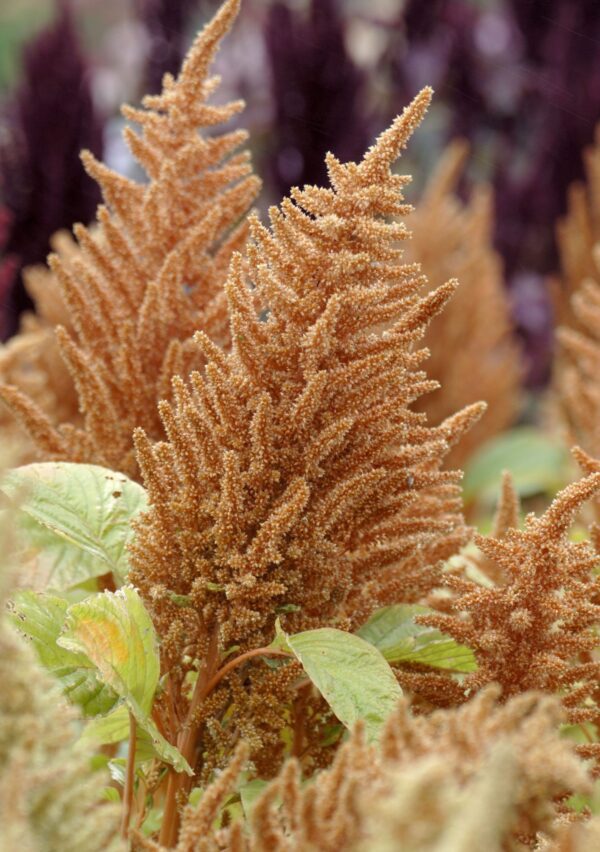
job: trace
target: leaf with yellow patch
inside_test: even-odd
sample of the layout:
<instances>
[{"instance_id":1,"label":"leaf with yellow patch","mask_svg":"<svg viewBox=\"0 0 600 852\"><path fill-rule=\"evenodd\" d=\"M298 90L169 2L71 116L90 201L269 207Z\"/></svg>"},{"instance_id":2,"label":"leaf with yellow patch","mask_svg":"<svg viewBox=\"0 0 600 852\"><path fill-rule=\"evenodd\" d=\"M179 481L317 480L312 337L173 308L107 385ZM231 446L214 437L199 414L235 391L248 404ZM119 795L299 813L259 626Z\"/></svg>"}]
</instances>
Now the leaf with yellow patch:
<instances>
[{"instance_id":1,"label":"leaf with yellow patch","mask_svg":"<svg viewBox=\"0 0 600 852\"><path fill-rule=\"evenodd\" d=\"M108 716L92 722L88 732L94 731L97 737L108 736L117 738L102 741L119 741L126 738L127 732L122 729L127 718L127 711L132 713L141 729L149 736L155 753L180 771L191 773L191 769L181 754L159 732L151 717L152 705L160 674L158 640L151 620L138 593L134 588L127 586L113 593L107 592L90 596L82 602L71 605L66 614L65 626L57 644L73 652L85 655L96 668L103 683L111 687L121 700L121 705Z\"/></svg>"}]
</instances>

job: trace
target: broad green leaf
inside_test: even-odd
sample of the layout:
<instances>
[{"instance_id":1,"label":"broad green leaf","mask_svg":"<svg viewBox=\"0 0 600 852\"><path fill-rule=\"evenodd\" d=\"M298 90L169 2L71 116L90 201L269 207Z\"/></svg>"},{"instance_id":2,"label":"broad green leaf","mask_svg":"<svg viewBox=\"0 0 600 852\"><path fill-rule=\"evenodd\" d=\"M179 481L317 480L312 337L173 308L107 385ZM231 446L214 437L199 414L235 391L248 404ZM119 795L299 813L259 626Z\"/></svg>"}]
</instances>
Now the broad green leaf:
<instances>
[{"instance_id":1,"label":"broad green leaf","mask_svg":"<svg viewBox=\"0 0 600 852\"><path fill-rule=\"evenodd\" d=\"M179 772L193 774L190 767L176 747L172 745L161 735L152 719L148 718L142 722L137 719L138 724L136 742L136 762L141 762L156 757L171 765ZM128 740L130 731L129 722L129 710L127 704L122 704L106 716L93 719L86 725L81 738L84 742L96 744L107 744L123 742Z\"/></svg>"},{"instance_id":2,"label":"broad green leaf","mask_svg":"<svg viewBox=\"0 0 600 852\"><path fill-rule=\"evenodd\" d=\"M159 676L158 640L150 617L137 591L131 587L125 587L117 592L96 594L68 607L64 629L58 640L59 646L87 657L98 670L104 682L129 703L136 718L149 716Z\"/></svg>"},{"instance_id":3,"label":"broad green leaf","mask_svg":"<svg viewBox=\"0 0 600 852\"><path fill-rule=\"evenodd\" d=\"M121 703L111 712L105 716L95 718L88 722L84 729L82 736L82 741L98 744L112 744L126 741L129 737L130 730L129 723L129 711L126 705Z\"/></svg>"},{"instance_id":4,"label":"broad green leaf","mask_svg":"<svg viewBox=\"0 0 600 852\"><path fill-rule=\"evenodd\" d=\"M93 591L97 590L95 578L107 572L105 565L95 556L73 546L73 544L40 524L24 512L17 512L17 547L15 559L19 569L20 583L26 587L39 591L49 591L63 594L77 584L88 582L94 583Z\"/></svg>"},{"instance_id":5,"label":"broad green leaf","mask_svg":"<svg viewBox=\"0 0 600 852\"><path fill-rule=\"evenodd\" d=\"M131 587L125 587L114 593L97 594L69 607L63 632L58 641L60 646L76 653L83 654L93 663L104 683L110 686L126 705L101 720L95 720L88 728L87 736L111 736L103 742L116 742L129 738L128 712L133 713L138 725L149 737L156 753L180 771L192 771L180 753L163 738L150 716L154 696L159 678L158 640L151 620L137 591Z\"/></svg>"},{"instance_id":6,"label":"broad green leaf","mask_svg":"<svg viewBox=\"0 0 600 852\"><path fill-rule=\"evenodd\" d=\"M43 578L44 588L62 590L111 571L120 583L128 573L127 545L132 536L131 519L147 506L146 492L141 486L121 474L98 466L60 462L48 462L24 466L8 472L3 479L0 488L20 509L24 567L35 571Z\"/></svg>"},{"instance_id":7,"label":"broad green leaf","mask_svg":"<svg viewBox=\"0 0 600 852\"><path fill-rule=\"evenodd\" d=\"M110 775L111 779L123 787L125 786L128 761L126 757L118 757L107 761L107 768ZM148 758L139 752L137 746L139 743L139 738L137 739L135 760L136 768L136 776L140 778L144 778L144 770L141 764L148 759L154 757L153 753Z\"/></svg>"},{"instance_id":8,"label":"broad green leaf","mask_svg":"<svg viewBox=\"0 0 600 852\"><path fill-rule=\"evenodd\" d=\"M253 779L240 787L239 792L242 806L245 818L249 819L253 808L256 802L260 797L268 785L268 781L261 779Z\"/></svg>"},{"instance_id":9,"label":"broad green leaf","mask_svg":"<svg viewBox=\"0 0 600 852\"><path fill-rule=\"evenodd\" d=\"M476 659L471 649L456 642L436 629L418 624L415 620L416 616L433 611L423 606L399 604L385 607L377 611L357 632L360 637L375 646L389 663L404 662L411 662L438 668L464 672L476 671L477 666Z\"/></svg>"},{"instance_id":10,"label":"broad green leaf","mask_svg":"<svg viewBox=\"0 0 600 852\"><path fill-rule=\"evenodd\" d=\"M114 787L107 786L103 788L102 793L102 797L110 802L121 803L121 797L118 790Z\"/></svg>"},{"instance_id":11,"label":"broad green leaf","mask_svg":"<svg viewBox=\"0 0 600 852\"><path fill-rule=\"evenodd\" d=\"M57 642L64 624L68 604L66 600L50 595L28 591L17 591L12 602L12 620L15 625L31 642L42 665L58 679L65 695L70 702L79 706L86 717L106 713L113 708L118 699L117 694L99 679L95 668L84 654L77 653L59 646Z\"/></svg>"},{"instance_id":12,"label":"broad green leaf","mask_svg":"<svg viewBox=\"0 0 600 852\"><path fill-rule=\"evenodd\" d=\"M375 647L358 636L331 628L323 628L287 636L287 645L302 665L306 673L328 703L335 715L346 727L351 727L359 718L365 721L368 739L376 739L386 719L394 709L402 691L388 663Z\"/></svg>"},{"instance_id":13,"label":"broad green leaf","mask_svg":"<svg viewBox=\"0 0 600 852\"><path fill-rule=\"evenodd\" d=\"M569 456L562 443L549 437L536 428L526 426L513 429L485 444L467 463L463 485L464 502L470 503L476 500L495 504L499 491L502 471L509 470L512 474L516 490L523 497L541 493L552 495L564 485L568 477Z\"/></svg>"},{"instance_id":14,"label":"broad green leaf","mask_svg":"<svg viewBox=\"0 0 600 852\"><path fill-rule=\"evenodd\" d=\"M125 783L127 760L123 758L116 758L109 761L107 765L111 779L123 787Z\"/></svg>"},{"instance_id":15,"label":"broad green leaf","mask_svg":"<svg viewBox=\"0 0 600 852\"><path fill-rule=\"evenodd\" d=\"M191 791L188 800L188 804L192 805L193 807L197 807L199 803L204 792L204 789L200 787L194 787Z\"/></svg>"},{"instance_id":16,"label":"broad green leaf","mask_svg":"<svg viewBox=\"0 0 600 852\"><path fill-rule=\"evenodd\" d=\"M141 827L142 834L149 837L156 834L160 831L162 825L164 812L164 808L162 805L152 807L146 812L147 814Z\"/></svg>"}]
</instances>

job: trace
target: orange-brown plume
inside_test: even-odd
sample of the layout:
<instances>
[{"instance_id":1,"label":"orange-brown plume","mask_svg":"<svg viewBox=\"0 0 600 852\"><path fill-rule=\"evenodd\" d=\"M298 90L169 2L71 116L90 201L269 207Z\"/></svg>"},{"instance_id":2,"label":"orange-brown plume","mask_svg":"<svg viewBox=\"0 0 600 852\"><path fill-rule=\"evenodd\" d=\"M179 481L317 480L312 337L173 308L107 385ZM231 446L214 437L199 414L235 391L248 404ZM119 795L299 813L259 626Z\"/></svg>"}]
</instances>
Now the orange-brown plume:
<instances>
[{"instance_id":1,"label":"orange-brown plume","mask_svg":"<svg viewBox=\"0 0 600 852\"><path fill-rule=\"evenodd\" d=\"M449 449L482 413L482 404L468 407L434 428L411 405L434 385L420 368L428 353L418 347L429 321L441 310L457 285L452 281L423 296L423 278L414 266L404 264L398 243L406 234L400 218L409 211L400 192L409 179L389 170L427 109L431 91L424 90L366 154L361 164L342 164L329 154L330 189L307 187L271 210L270 230L252 218L247 262L235 255L226 287L232 334L232 351L226 355L200 331L195 343L207 361L205 371L173 382L173 402L160 403L160 411L168 440L155 445L141 428L136 433L138 457L152 508L139 524L133 549L131 578L149 604L162 640L164 667L182 684L188 660L204 658L216 630L222 651L233 644L244 650L270 642L277 612L291 631L328 624L353 629L383 603L418 600L439 582L439 561L453 554L467 536L460 513L459 473L440 470ZM276 729L282 691L286 689L285 669L269 673L254 665L254 673L231 686L229 736L250 717L257 750L268 709ZM259 759L268 762L264 740ZM277 732L272 745L282 751Z\"/></svg>"},{"instance_id":2,"label":"orange-brown plume","mask_svg":"<svg viewBox=\"0 0 600 852\"><path fill-rule=\"evenodd\" d=\"M156 402L170 395L170 377L202 365L202 354L191 345L191 335L200 328L221 345L228 343L228 324L222 287L233 251L243 247L248 227L243 219L259 188L246 151L235 153L248 136L242 129L219 135L198 134L199 128L212 128L232 118L243 107L240 101L214 107L206 101L220 81L207 73L218 45L237 14L240 0L228 0L196 39L177 80L165 76L163 94L144 98L144 110L124 107L124 116L142 127L140 136L129 128L124 132L131 151L148 175L149 183L139 184L110 170L84 151L83 158L87 172L99 182L106 206L98 208L98 229L75 228L80 254L66 262L56 255L49 262L58 280L73 330L58 327L56 334L62 355L74 380L83 417L82 428L70 422L55 428L41 408L13 387L3 388L2 397L22 420L44 457L100 463L134 476L138 475L132 445L132 429L141 425L153 439L163 435Z\"/></svg>"}]
</instances>

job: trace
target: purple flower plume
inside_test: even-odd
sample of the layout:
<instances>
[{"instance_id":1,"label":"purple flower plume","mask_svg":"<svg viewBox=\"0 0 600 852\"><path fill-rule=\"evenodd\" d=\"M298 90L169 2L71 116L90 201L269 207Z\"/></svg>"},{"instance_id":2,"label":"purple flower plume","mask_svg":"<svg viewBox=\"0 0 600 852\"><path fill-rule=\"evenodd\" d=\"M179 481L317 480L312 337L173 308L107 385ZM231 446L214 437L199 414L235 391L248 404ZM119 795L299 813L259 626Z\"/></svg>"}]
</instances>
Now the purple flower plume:
<instances>
[{"instance_id":1,"label":"purple flower plume","mask_svg":"<svg viewBox=\"0 0 600 852\"><path fill-rule=\"evenodd\" d=\"M79 158L80 149L87 148L100 157L102 145L101 126L95 114L90 89L89 70L81 51L70 10L66 2L58 2L56 20L24 48L22 80L2 119L0 151L0 198L5 211L5 224L0 242L0 261L4 270L11 269L11 283L4 281L0 310L0 330L3 340L16 330L19 314L31 304L22 284L21 271L24 266L45 261L49 248L49 239L53 233L78 221L88 222L93 218L99 198L98 186L86 175Z\"/></svg>"},{"instance_id":2,"label":"purple flower plume","mask_svg":"<svg viewBox=\"0 0 600 852\"><path fill-rule=\"evenodd\" d=\"M363 154L369 143L371 129L365 113L363 75L347 52L344 41L344 23L337 0L311 0L307 16L292 11L287 4L278 0L269 10L266 32L267 51L271 68L272 86L275 113L269 154L273 195L278 198L288 193L292 185L323 184L326 178L324 155L330 150L343 160L355 159Z\"/></svg>"}]
</instances>

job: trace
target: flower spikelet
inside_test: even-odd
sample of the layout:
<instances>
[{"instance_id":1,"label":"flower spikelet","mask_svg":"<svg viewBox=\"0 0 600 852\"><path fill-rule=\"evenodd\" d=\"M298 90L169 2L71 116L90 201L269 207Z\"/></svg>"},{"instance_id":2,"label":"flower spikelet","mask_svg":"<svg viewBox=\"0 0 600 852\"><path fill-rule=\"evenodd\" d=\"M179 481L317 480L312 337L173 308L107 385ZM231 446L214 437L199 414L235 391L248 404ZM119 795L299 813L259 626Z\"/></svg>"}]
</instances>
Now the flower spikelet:
<instances>
[{"instance_id":1,"label":"flower spikelet","mask_svg":"<svg viewBox=\"0 0 600 852\"><path fill-rule=\"evenodd\" d=\"M52 426L48 418L42 431L42 413L34 411L33 403L14 390L3 393L5 399L29 429L45 457L94 462L137 476L131 436L134 427L140 425L156 440L164 435L155 404L170 394L170 377L202 365L199 351L191 348L190 337L199 328L221 344L228 344L228 327L222 286L233 250L242 249L248 232L244 216L257 193L259 182L251 173L248 151L235 152L248 136L242 129L218 135L200 135L199 128L211 129L233 117L244 106L240 101L214 106L206 101L218 85L218 79L207 74L218 44L231 25L239 7L239 0L227 0L196 40L176 80L166 74L162 94L144 98L143 109L123 108L124 116L142 127L139 135L128 127L124 134L131 151L149 177L143 185L116 174L84 151L82 157L87 171L101 186L105 204L98 209L98 229L75 228L81 256L67 263L55 255L50 261L75 331L56 330L62 356L74 379L84 420L83 430Z\"/></svg>"},{"instance_id":2,"label":"flower spikelet","mask_svg":"<svg viewBox=\"0 0 600 852\"><path fill-rule=\"evenodd\" d=\"M479 417L483 406L475 404L432 428L411 404L435 385L420 368L427 352L417 347L427 325L456 289L453 281L421 297L423 279L413 265L403 265L400 244L406 228L394 218L409 213L400 192L409 179L389 171L426 109L431 92L424 90L366 154L361 164L342 164L330 154L327 159L332 188L304 187L271 211L270 230L253 218L246 261L235 255L226 287L232 330L232 351L226 355L201 332L194 338L206 361L206 371L173 381L173 402L162 402L160 410L168 441L154 444L142 430L135 432L139 460L152 507L140 522L132 553L132 579L151 606L161 636L167 669L177 669L187 647L201 659L210 633L218 627L222 648L234 643L245 650L270 641L278 608L285 628L294 631L328 624L353 630L377 607L394 600L416 601L439 582L438 564L466 540L460 511L458 472L439 470L448 449ZM189 596L189 607L172 604L172 594Z\"/></svg>"}]
</instances>

